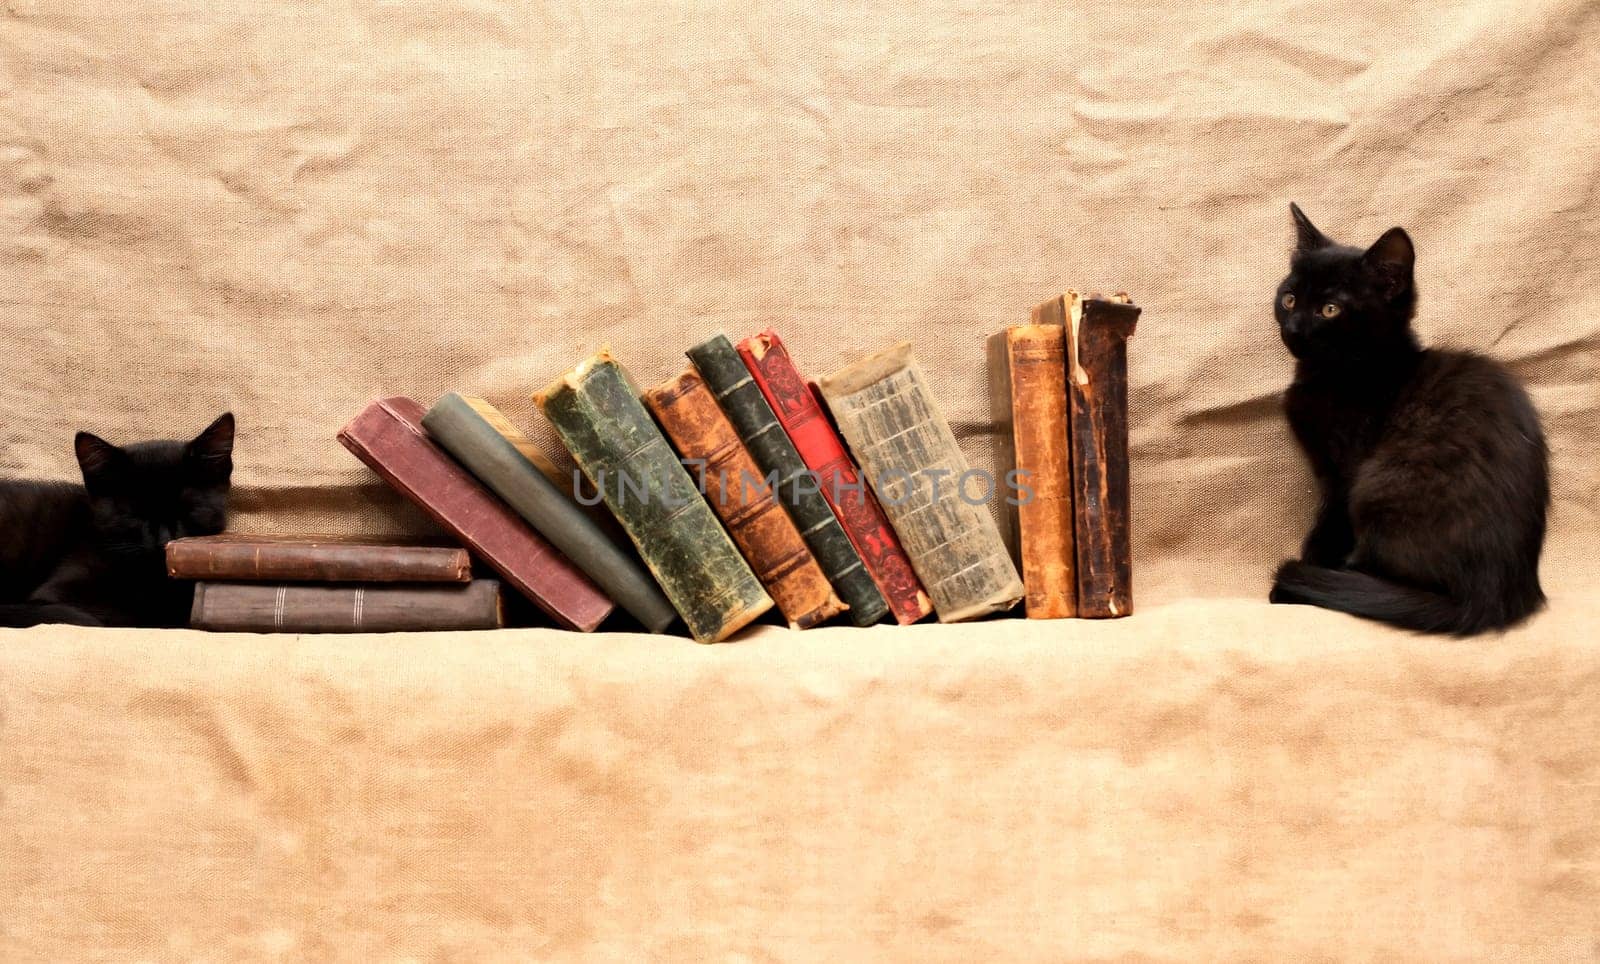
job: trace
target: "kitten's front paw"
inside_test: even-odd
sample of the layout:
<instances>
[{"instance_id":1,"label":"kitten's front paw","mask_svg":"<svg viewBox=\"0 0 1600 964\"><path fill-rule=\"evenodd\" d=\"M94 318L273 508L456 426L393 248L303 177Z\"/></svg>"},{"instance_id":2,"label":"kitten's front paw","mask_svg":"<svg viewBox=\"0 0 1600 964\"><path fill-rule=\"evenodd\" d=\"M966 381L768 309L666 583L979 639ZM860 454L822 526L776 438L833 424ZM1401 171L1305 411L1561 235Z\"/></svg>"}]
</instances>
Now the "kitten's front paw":
<instances>
[{"instance_id":1,"label":"kitten's front paw","mask_svg":"<svg viewBox=\"0 0 1600 964\"><path fill-rule=\"evenodd\" d=\"M1272 587L1269 593L1269 602L1273 604L1293 604L1301 601L1297 594L1290 588L1295 576L1304 564L1298 560L1291 559L1285 561L1280 565L1275 574Z\"/></svg>"}]
</instances>

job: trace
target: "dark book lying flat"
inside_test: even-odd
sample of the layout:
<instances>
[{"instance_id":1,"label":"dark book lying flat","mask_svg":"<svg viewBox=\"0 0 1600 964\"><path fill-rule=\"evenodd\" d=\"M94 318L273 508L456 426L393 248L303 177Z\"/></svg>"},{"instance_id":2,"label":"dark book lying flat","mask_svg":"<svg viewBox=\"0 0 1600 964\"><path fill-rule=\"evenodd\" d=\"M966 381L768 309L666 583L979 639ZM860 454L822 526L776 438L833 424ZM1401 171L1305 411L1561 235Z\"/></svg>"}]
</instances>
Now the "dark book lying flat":
<instances>
[{"instance_id":1,"label":"dark book lying flat","mask_svg":"<svg viewBox=\"0 0 1600 964\"><path fill-rule=\"evenodd\" d=\"M466 582L471 580L471 562L467 550L458 547L380 543L357 538L333 536L266 536L228 533L214 536L179 538L166 545L167 572L172 578L219 581L408 583L415 582Z\"/></svg>"},{"instance_id":2,"label":"dark book lying flat","mask_svg":"<svg viewBox=\"0 0 1600 964\"><path fill-rule=\"evenodd\" d=\"M499 581L479 580L463 584L373 585L329 585L202 582L196 585L191 616L191 628L213 631L256 632L362 632L471 630L500 628L504 624Z\"/></svg>"}]
</instances>

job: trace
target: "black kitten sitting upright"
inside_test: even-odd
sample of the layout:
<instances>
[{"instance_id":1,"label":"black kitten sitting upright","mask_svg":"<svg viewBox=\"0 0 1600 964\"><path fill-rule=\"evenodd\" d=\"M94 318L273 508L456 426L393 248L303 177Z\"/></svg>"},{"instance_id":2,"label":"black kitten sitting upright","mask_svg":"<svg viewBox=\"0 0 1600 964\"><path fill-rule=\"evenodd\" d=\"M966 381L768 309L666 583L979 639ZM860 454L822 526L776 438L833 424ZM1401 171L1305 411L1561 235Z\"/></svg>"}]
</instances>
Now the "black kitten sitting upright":
<instances>
[{"instance_id":1,"label":"black kitten sitting upright","mask_svg":"<svg viewBox=\"0 0 1600 964\"><path fill-rule=\"evenodd\" d=\"M191 442L153 441L118 448L89 433L77 433L74 447L85 484L0 480L0 627L24 627L44 623L158 627L187 626L193 585L166 577L164 545L175 537L220 533L224 527L234 433L233 415L225 413Z\"/></svg>"},{"instance_id":2,"label":"black kitten sitting upright","mask_svg":"<svg viewBox=\"0 0 1600 964\"><path fill-rule=\"evenodd\" d=\"M1548 500L1547 451L1536 411L1515 379L1496 363L1474 354L1420 348L1410 326L1416 299L1413 244L1403 229L1391 228L1365 251L1331 242L1292 204L1298 238L1290 271L1277 292L1276 313L1283 341L1298 362L1285 402L1289 422L1321 485L1322 505L1299 560L1281 565L1270 597L1273 602L1317 605L1415 630L1467 634L1510 626L1537 610L1545 600L1537 578Z\"/></svg>"}]
</instances>

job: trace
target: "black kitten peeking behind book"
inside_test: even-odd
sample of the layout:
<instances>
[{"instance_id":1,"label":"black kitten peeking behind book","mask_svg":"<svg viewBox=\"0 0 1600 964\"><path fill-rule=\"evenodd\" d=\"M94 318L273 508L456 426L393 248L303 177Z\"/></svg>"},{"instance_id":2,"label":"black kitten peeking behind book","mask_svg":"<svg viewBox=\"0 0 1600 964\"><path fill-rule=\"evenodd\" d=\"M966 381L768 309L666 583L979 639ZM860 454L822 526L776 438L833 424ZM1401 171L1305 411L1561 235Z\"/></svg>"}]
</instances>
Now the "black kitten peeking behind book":
<instances>
[{"instance_id":1,"label":"black kitten peeking behind book","mask_svg":"<svg viewBox=\"0 0 1600 964\"><path fill-rule=\"evenodd\" d=\"M233 415L225 413L190 442L155 441L117 447L89 433L78 432L74 446L84 484L0 480L0 627L23 627L46 623L154 627L187 626L193 591L192 583L167 578L164 546L175 537L216 534L224 529L234 435Z\"/></svg>"},{"instance_id":2,"label":"black kitten peeking behind book","mask_svg":"<svg viewBox=\"0 0 1600 964\"><path fill-rule=\"evenodd\" d=\"M1272 602L1316 605L1414 630L1465 635L1507 627L1535 612L1545 600L1537 576L1548 502L1547 450L1536 411L1517 381L1498 364L1476 354L1420 348L1410 325L1416 303L1413 244L1405 231L1393 227L1365 250L1335 243L1320 232L1296 205L1290 205L1298 235L1289 273L1278 289L1275 310L1283 341L1298 363L1285 399L1288 421L1318 480L1323 500L1299 559L1280 566L1270 596Z\"/></svg>"}]
</instances>

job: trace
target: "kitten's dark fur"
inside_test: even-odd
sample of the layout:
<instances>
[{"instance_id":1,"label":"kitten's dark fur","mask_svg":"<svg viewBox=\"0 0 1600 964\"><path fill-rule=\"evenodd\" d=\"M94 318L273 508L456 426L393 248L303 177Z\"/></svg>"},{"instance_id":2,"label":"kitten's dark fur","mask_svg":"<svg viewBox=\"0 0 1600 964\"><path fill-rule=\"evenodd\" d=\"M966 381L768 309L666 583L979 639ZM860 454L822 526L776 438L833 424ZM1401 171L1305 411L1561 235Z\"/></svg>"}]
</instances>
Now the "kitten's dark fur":
<instances>
[{"instance_id":1,"label":"kitten's dark fur","mask_svg":"<svg viewBox=\"0 0 1600 964\"><path fill-rule=\"evenodd\" d=\"M1413 243L1403 230L1393 227L1366 250L1334 244L1291 204L1298 235L1290 272L1278 289L1275 311L1283 341L1298 361L1285 401L1288 420L1319 481L1323 503L1299 559L1281 565L1270 596L1272 602L1312 604L1416 630L1464 635L1510 626L1539 609L1544 600L1537 574L1549 498L1547 451L1536 410L1516 380L1497 363L1475 354L1420 348L1410 326L1416 302Z\"/></svg>"},{"instance_id":2,"label":"kitten's dark fur","mask_svg":"<svg viewBox=\"0 0 1600 964\"><path fill-rule=\"evenodd\" d=\"M118 448L89 433L77 433L74 446L85 484L0 480L0 627L24 627L44 623L158 627L187 626L194 585L166 577L164 545L175 537L220 533L224 527L234 433L233 415L225 413L191 442L153 441Z\"/></svg>"}]
</instances>

